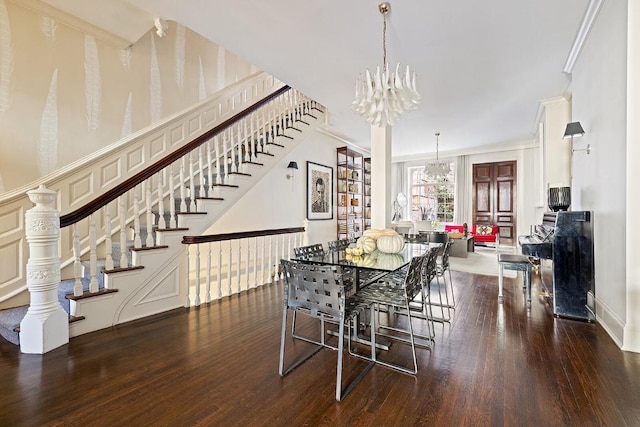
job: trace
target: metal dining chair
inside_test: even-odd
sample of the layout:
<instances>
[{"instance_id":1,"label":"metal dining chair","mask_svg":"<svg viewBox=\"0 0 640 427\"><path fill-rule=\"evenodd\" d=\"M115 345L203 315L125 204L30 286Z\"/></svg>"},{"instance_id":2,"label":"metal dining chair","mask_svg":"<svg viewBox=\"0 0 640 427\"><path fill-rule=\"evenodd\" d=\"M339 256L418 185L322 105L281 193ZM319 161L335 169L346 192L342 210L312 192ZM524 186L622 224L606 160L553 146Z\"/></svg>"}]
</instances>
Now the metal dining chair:
<instances>
[{"instance_id":1,"label":"metal dining chair","mask_svg":"<svg viewBox=\"0 0 640 427\"><path fill-rule=\"evenodd\" d=\"M440 308L441 317L433 317L434 320L442 322L450 322L451 318L451 312L455 307L455 298L451 274L449 267L449 258L450 248L454 241L450 239L443 245L442 255L437 257L435 276L429 279L430 287L435 287L437 290L438 301L431 299L430 305ZM447 282L445 274L448 270L449 279ZM433 293L433 297L435 297L435 289L432 289ZM440 280L442 277L442 283ZM433 281L435 278L435 284Z\"/></svg>"},{"instance_id":2,"label":"metal dining chair","mask_svg":"<svg viewBox=\"0 0 640 427\"><path fill-rule=\"evenodd\" d=\"M413 323L414 316L410 304L422 290L422 269L425 255L421 255L412 258L403 278L396 272L391 272L377 281L366 286L355 295L357 299L367 304L371 304L370 327L371 340L375 349L376 336L381 335L394 340L410 344L412 356L412 365L406 366L380 359L376 353L372 351L373 361L381 365L409 374L416 374L418 369L416 354L416 344ZM406 316L406 329L395 325L376 325L377 313L382 307L386 308L388 315L397 314L396 309L401 310ZM378 328L394 331L394 334L380 333Z\"/></svg>"},{"instance_id":3,"label":"metal dining chair","mask_svg":"<svg viewBox=\"0 0 640 427\"><path fill-rule=\"evenodd\" d=\"M358 326L355 320L358 314L369 306L353 299L347 299L341 271L339 266L314 265L285 260L281 260L285 280L283 316L282 322L279 367L279 374L283 376L290 372L323 348L329 348L337 351L336 400L341 401L353 388L373 365L373 361L349 384L343 390L342 383L343 358L345 335L345 330L349 345L348 349L351 354L351 332L353 328ZM293 338L311 343L317 346L310 352L300 357L285 368L285 344L287 340L287 327L288 311L292 311L292 322L291 333ZM314 336L300 334L296 329L296 319L298 312L305 315L319 320L320 332ZM338 325L337 346L329 343L326 338L325 322ZM372 346L372 359L375 351Z\"/></svg>"}]
</instances>

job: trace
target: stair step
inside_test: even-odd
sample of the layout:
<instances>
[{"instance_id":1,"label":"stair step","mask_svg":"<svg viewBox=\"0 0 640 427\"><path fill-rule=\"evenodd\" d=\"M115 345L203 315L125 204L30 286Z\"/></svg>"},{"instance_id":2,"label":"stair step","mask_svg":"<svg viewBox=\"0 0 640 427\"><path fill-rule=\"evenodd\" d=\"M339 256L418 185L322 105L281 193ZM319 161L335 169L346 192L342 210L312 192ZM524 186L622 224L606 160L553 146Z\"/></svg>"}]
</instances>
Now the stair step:
<instances>
[{"instance_id":1,"label":"stair step","mask_svg":"<svg viewBox=\"0 0 640 427\"><path fill-rule=\"evenodd\" d=\"M74 294L69 294L65 295L65 299L76 301L89 298L108 294L118 292L118 290L116 289L102 289L97 292L91 292L85 291L82 295L78 296L72 295Z\"/></svg>"}]
</instances>

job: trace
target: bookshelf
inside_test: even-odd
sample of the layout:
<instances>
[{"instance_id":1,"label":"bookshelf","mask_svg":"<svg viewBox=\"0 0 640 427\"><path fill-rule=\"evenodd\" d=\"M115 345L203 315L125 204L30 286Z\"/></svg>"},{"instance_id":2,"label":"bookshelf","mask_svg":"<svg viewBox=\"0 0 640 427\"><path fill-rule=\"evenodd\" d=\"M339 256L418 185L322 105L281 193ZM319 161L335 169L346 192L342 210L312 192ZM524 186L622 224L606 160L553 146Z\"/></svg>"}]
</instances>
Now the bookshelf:
<instances>
[{"instance_id":1,"label":"bookshelf","mask_svg":"<svg viewBox=\"0 0 640 427\"><path fill-rule=\"evenodd\" d=\"M357 151L347 147L341 147L337 149L337 235L338 239L353 239L359 237L365 228L365 211L364 180L363 182L365 164L363 155Z\"/></svg>"}]
</instances>

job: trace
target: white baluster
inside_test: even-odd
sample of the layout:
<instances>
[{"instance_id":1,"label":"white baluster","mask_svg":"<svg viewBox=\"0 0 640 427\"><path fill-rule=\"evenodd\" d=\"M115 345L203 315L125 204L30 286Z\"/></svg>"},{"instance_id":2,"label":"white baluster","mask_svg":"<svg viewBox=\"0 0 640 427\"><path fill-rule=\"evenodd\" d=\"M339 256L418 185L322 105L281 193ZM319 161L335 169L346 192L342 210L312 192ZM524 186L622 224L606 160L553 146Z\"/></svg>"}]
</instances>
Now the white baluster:
<instances>
[{"instance_id":1,"label":"white baluster","mask_svg":"<svg viewBox=\"0 0 640 427\"><path fill-rule=\"evenodd\" d=\"M89 266L90 276L89 291L93 293L98 292L97 267L97 253L96 249L97 245L97 237L95 215L89 215L89 229L90 251L90 268Z\"/></svg>"},{"instance_id":2,"label":"white baluster","mask_svg":"<svg viewBox=\"0 0 640 427\"><path fill-rule=\"evenodd\" d=\"M177 228L177 217L176 213L175 192L175 186L173 169L173 165L168 166L169 180L169 210L170 214L169 223L169 228Z\"/></svg>"},{"instance_id":3,"label":"white baluster","mask_svg":"<svg viewBox=\"0 0 640 427\"><path fill-rule=\"evenodd\" d=\"M255 161L254 157L255 155L255 139L256 137L254 121L255 121L257 116L256 112L252 112L250 116L250 129L249 146L250 144L249 153L249 160L251 161Z\"/></svg>"},{"instance_id":4,"label":"white baluster","mask_svg":"<svg viewBox=\"0 0 640 427\"><path fill-rule=\"evenodd\" d=\"M188 153L189 170L190 202L189 211L196 212L196 205L195 201L196 195L196 186L194 178L194 163L192 157L192 152Z\"/></svg>"},{"instance_id":5,"label":"white baluster","mask_svg":"<svg viewBox=\"0 0 640 427\"><path fill-rule=\"evenodd\" d=\"M80 255L80 241L77 223L72 224L73 245L74 265L74 296L81 296L83 293L83 286L81 281L82 275L82 267Z\"/></svg>"},{"instance_id":6,"label":"white baluster","mask_svg":"<svg viewBox=\"0 0 640 427\"><path fill-rule=\"evenodd\" d=\"M212 171L213 167L212 154L212 141L211 139L206 142L207 158L207 167L208 191L207 193L208 197L213 197L213 175Z\"/></svg>"},{"instance_id":7,"label":"white baluster","mask_svg":"<svg viewBox=\"0 0 640 427\"><path fill-rule=\"evenodd\" d=\"M190 307L190 294L191 290L190 279L190 258L189 254L190 250L190 245L186 245L185 252L186 261L185 262L186 282L186 287L184 307L186 308Z\"/></svg>"},{"instance_id":8,"label":"white baluster","mask_svg":"<svg viewBox=\"0 0 640 427\"><path fill-rule=\"evenodd\" d=\"M145 181L146 185L145 202L146 200L146 224L147 232L145 246L150 247L154 246L154 240L153 236L154 228L154 221L152 209L152 177Z\"/></svg>"},{"instance_id":9,"label":"white baluster","mask_svg":"<svg viewBox=\"0 0 640 427\"><path fill-rule=\"evenodd\" d=\"M140 236L140 217L139 219L140 211L140 186L137 186L132 189L134 196L134 247L138 248L142 247L142 244Z\"/></svg>"},{"instance_id":10,"label":"white baluster","mask_svg":"<svg viewBox=\"0 0 640 427\"><path fill-rule=\"evenodd\" d=\"M201 282L200 259L200 244L196 244L195 267L196 278L195 289L195 298L194 303L195 307L200 306L200 298Z\"/></svg>"},{"instance_id":11,"label":"white baluster","mask_svg":"<svg viewBox=\"0 0 640 427\"><path fill-rule=\"evenodd\" d=\"M232 289L232 253L233 255L231 240L229 240L229 253L228 258L229 256L228 269L227 275L228 281L228 295L232 295L233 294Z\"/></svg>"},{"instance_id":12,"label":"white baluster","mask_svg":"<svg viewBox=\"0 0 640 427\"><path fill-rule=\"evenodd\" d=\"M211 302L211 271L212 265L211 267L212 259L212 243L208 242L207 264L206 277L206 291L205 300L206 304Z\"/></svg>"},{"instance_id":13,"label":"white baluster","mask_svg":"<svg viewBox=\"0 0 640 427\"><path fill-rule=\"evenodd\" d=\"M278 268L279 264L278 259L280 248L279 249L280 240L279 236L275 236L275 243L274 258L272 262L272 264L274 267L274 280L278 280L279 278Z\"/></svg>"},{"instance_id":14,"label":"white baluster","mask_svg":"<svg viewBox=\"0 0 640 427\"><path fill-rule=\"evenodd\" d=\"M216 179L215 183L220 183L221 181L221 174L222 170L220 166L222 164L221 161L222 156L221 156L219 139L220 139L219 135L214 136L215 156L215 169ZM214 182L212 181L211 186L212 184L212 190L214 190L213 186ZM214 194L216 193L211 193Z\"/></svg>"},{"instance_id":15,"label":"white baluster","mask_svg":"<svg viewBox=\"0 0 640 427\"><path fill-rule=\"evenodd\" d=\"M206 175L204 171L204 164L205 162L203 154L203 145L198 146L198 165L199 171L198 171L200 179L200 188L198 192L198 197L207 197L206 190Z\"/></svg>"},{"instance_id":16,"label":"white baluster","mask_svg":"<svg viewBox=\"0 0 640 427\"><path fill-rule=\"evenodd\" d=\"M112 231L111 216L110 207L108 203L104 208L105 234L105 253L106 257L105 262L105 270L112 270L114 267L114 263L112 253Z\"/></svg>"},{"instance_id":17,"label":"white baluster","mask_svg":"<svg viewBox=\"0 0 640 427\"><path fill-rule=\"evenodd\" d=\"M158 173L157 178L157 186L158 208L158 218L157 225L159 229L164 229L169 228L165 217L164 196L164 188L166 184L166 174L167 170L166 168ZM157 237L157 245L164 243L160 241L160 234Z\"/></svg>"},{"instance_id":18,"label":"white baluster","mask_svg":"<svg viewBox=\"0 0 640 427\"><path fill-rule=\"evenodd\" d=\"M119 266L121 268L128 268L127 247L126 224L126 220L127 212L125 202L126 194L124 194L119 197L119 202L120 236L120 250L121 252Z\"/></svg>"},{"instance_id":19,"label":"white baluster","mask_svg":"<svg viewBox=\"0 0 640 427\"><path fill-rule=\"evenodd\" d=\"M186 202L185 174L185 155L181 159L179 175L180 184L180 196L181 200L180 205L180 212L187 212L188 210Z\"/></svg>"},{"instance_id":20,"label":"white baluster","mask_svg":"<svg viewBox=\"0 0 640 427\"><path fill-rule=\"evenodd\" d=\"M228 149L228 130L224 131L222 140L223 142L223 147L222 158L224 170L224 176L222 180L221 179L221 183L228 183L229 176L228 175L230 171L228 161L227 163Z\"/></svg>"},{"instance_id":21,"label":"white baluster","mask_svg":"<svg viewBox=\"0 0 640 427\"><path fill-rule=\"evenodd\" d=\"M242 259L242 241L238 239L238 250L237 269L236 273L237 289L238 294L242 291L241 282Z\"/></svg>"},{"instance_id":22,"label":"white baluster","mask_svg":"<svg viewBox=\"0 0 640 427\"><path fill-rule=\"evenodd\" d=\"M224 242L220 241L218 247L218 266L217 271L218 293L218 299L222 299L222 268L223 252L222 247Z\"/></svg>"},{"instance_id":23,"label":"white baluster","mask_svg":"<svg viewBox=\"0 0 640 427\"><path fill-rule=\"evenodd\" d=\"M262 286L265 282L265 266L267 262L266 261L266 252L265 247L266 237L262 237L261 240L261 250L262 248L261 255L260 265L261 270L260 275L260 283Z\"/></svg>"},{"instance_id":24,"label":"white baluster","mask_svg":"<svg viewBox=\"0 0 640 427\"><path fill-rule=\"evenodd\" d=\"M248 238L246 241L246 247L245 268L246 288L248 291L250 288L249 278L250 278L249 272L250 256L250 241Z\"/></svg>"},{"instance_id":25,"label":"white baluster","mask_svg":"<svg viewBox=\"0 0 640 427\"><path fill-rule=\"evenodd\" d=\"M254 273L254 287L258 287L259 286L258 281L258 275L257 277L258 271L258 258L259 260L258 253L258 237L256 237L254 241L254 261L253 265Z\"/></svg>"}]
</instances>

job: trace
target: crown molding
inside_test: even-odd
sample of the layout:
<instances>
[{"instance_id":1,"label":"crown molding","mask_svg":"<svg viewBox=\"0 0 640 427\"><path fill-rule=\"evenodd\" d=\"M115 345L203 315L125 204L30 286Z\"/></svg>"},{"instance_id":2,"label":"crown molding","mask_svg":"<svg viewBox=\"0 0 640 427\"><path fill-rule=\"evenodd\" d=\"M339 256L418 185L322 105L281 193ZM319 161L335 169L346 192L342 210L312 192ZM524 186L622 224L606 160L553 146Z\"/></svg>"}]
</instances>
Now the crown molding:
<instances>
[{"instance_id":1,"label":"crown molding","mask_svg":"<svg viewBox=\"0 0 640 427\"><path fill-rule=\"evenodd\" d=\"M575 38L562 71L568 74L572 73L574 66L590 32L596 18L600 10L604 0L590 0Z\"/></svg>"}]
</instances>

